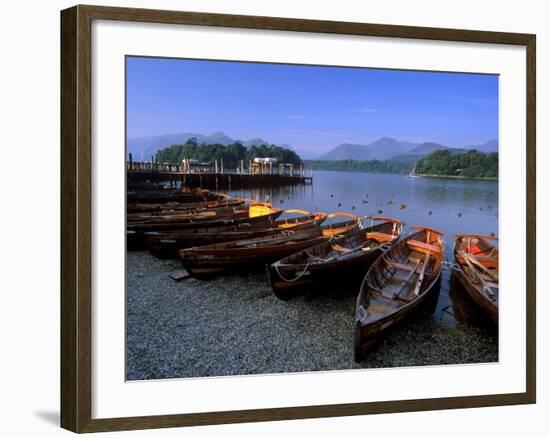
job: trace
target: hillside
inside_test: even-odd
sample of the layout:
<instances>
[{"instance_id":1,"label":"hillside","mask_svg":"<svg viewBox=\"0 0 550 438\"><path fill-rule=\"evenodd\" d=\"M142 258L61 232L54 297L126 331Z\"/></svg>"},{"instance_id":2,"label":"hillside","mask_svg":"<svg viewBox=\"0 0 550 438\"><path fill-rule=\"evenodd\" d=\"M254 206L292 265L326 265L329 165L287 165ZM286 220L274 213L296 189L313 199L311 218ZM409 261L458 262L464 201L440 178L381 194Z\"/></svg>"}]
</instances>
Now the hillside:
<instances>
[{"instance_id":1,"label":"hillside","mask_svg":"<svg viewBox=\"0 0 550 438\"><path fill-rule=\"evenodd\" d=\"M301 158L292 150L279 146L272 145L268 146L263 144L258 146L254 145L248 148L239 142L235 142L227 145L217 144L201 144L190 138L185 144L177 144L161 149L157 153L157 157L158 161L164 163L179 164L184 159L188 158L195 159L201 162L211 163L215 160L223 160L225 169L234 169L238 167L243 159L247 163L257 157L270 157L275 158L284 163L302 164Z\"/></svg>"},{"instance_id":2,"label":"hillside","mask_svg":"<svg viewBox=\"0 0 550 438\"><path fill-rule=\"evenodd\" d=\"M389 137L384 137L369 144L364 145L360 144L341 144L318 158L318 160L358 160L362 161L369 160L387 160L408 162L412 162L430 154L437 150L448 150L454 154L464 153L468 150L476 150L486 153L494 152L498 151L498 140L492 140L486 143L479 145L471 145L465 148L456 148L433 142L426 142L418 144L404 141L399 141Z\"/></svg>"},{"instance_id":3,"label":"hillside","mask_svg":"<svg viewBox=\"0 0 550 438\"><path fill-rule=\"evenodd\" d=\"M205 135L197 133L189 133L171 134L155 136L139 137L129 138L127 141L127 152L132 154L135 160L147 160L161 149L173 145L180 144L184 144L192 138L195 138L199 144L217 144L225 146L238 142L242 144L247 148L254 146L259 146L263 144L269 145L269 142L260 138L256 138L244 141L233 139L220 130L209 135Z\"/></svg>"},{"instance_id":4,"label":"hillside","mask_svg":"<svg viewBox=\"0 0 550 438\"><path fill-rule=\"evenodd\" d=\"M406 142L401 142L389 137L383 137L376 141L366 145L358 144L342 144L319 157L320 160L375 160L373 159L381 160L388 159L395 155L404 153L416 146L415 144Z\"/></svg>"},{"instance_id":5,"label":"hillside","mask_svg":"<svg viewBox=\"0 0 550 438\"><path fill-rule=\"evenodd\" d=\"M494 179L498 178L498 152L484 153L473 150L460 154L454 154L447 150L438 150L416 162L416 166L415 173L419 175L442 176L446 176L472 178L487 178Z\"/></svg>"},{"instance_id":6,"label":"hillside","mask_svg":"<svg viewBox=\"0 0 550 438\"><path fill-rule=\"evenodd\" d=\"M305 160L306 167L311 167L315 170L327 170L353 172L409 174L416 161L416 168L415 173L421 175L494 179L498 178L498 152L485 153L474 150L466 151L459 149L449 149L439 149L421 158L417 155L408 155L411 159L405 160Z\"/></svg>"}]
</instances>

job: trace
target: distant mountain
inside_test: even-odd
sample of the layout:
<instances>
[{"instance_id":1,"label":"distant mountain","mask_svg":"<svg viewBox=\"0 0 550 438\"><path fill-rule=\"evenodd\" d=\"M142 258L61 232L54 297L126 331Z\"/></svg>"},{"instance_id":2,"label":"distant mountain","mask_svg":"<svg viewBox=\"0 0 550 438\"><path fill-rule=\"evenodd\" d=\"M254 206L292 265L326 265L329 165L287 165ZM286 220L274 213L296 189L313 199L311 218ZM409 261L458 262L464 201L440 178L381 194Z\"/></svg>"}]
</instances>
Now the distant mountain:
<instances>
[{"instance_id":1,"label":"distant mountain","mask_svg":"<svg viewBox=\"0 0 550 438\"><path fill-rule=\"evenodd\" d=\"M492 140L479 145L471 145L464 148L453 148L433 142L426 142L419 144L405 141L401 141L388 137L383 137L369 144L361 144L343 143L316 159L321 160L386 160L412 162L439 149L449 149L455 153L460 153L474 149L483 153L498 152L498 140ZM144 137L128 138L127 143L127 151L133 155L134 160L148 160L160 149L176 144L184 144L191 138L196 138L199 143L227 145L238 141L248 148L254 145L258 146L263 144L270 145L271 143L261 138L255 138L248 140L234 140L220 130L209 135L205 135L197 133L186 133ZM295 148L289 145L281 145L282 146L294 150L303 158L310 159L315 157L315 153L311 150Z\"/></svg>"},{"instance_id":2,"label":"distant mountain","mask_svg":"<svg viewBox=\"0 0 550 438\"><path fill-rule=\"evenodd\" d=\"M498 140L494 139L496 140L491 140L487 142L480 145L472 145L467 147L468 151L474 149L481 152L488 153L494 152L498 152L499 145Z\"/></svg>"},{"instance_id":3,"label":"distant mountain","mask_svg":"<svg viewBox=\"0 0 550 438\"><path fill-rule=\"evenodd\" d=\"M133 154L133 159L137 161L142 160L148 160L160 149L175 144L184 144L191 138L196 138L200 143L204 138L203 134L189 133L182 133L180 134L171 134L156 136L141 137L129 138L127 141L127 152Z\"/></svg>"},{"instance_id":4,"label":"distant mountain","mask_svg":"<svg viewBox=\"0 0 550 438\"><path fill-rule=\"evenodd\" d=\"M383 137L376 141L369 144L368 147L370 153L371 159L375 159L382 160L390 159L393 155L401 154L408 151L412 148L416 146L414 143L398 141L392 138L388 137Z\"/></svg>"},{"instance_id":5,"label":"distant mountain","mask_svg":"<svg viewBox=\"0 0 550 438\"><path fill-rule=\"evenodd\" d=\"M349 159L360 160L367 160L369 155L369 151L367 149L367 145L345 143L341 144L335 148L319 157L320 160L345 160Z\"/></svg>"},{"instance_id":6,"label":"distant mountain","mask_svg":"<svg viewBox=\"0 0 550 438\"><path fill-rule=\"evenodd\" d=\"M267 141L260 138L256 138L249 140L240 142L247 148L249 148L253 146L268 145L270 145L270 142Z\"/></svg>"},{"instance_id":7,"label":"distant mountain","mask_svg":"<svg viewBox=\"0 0 550 438\"><path fill-rule=\"evenodd\" d=\"M321 160L371 160L375 159L382 160L389 159L395 155L407 152L417 145L409 142L401 142L389 137L383 137L367 145L355 144L342 144L318 158Z\"/></svg>"},{"instance_id":8,"label":"distant mountain","mask_svg":"<svg viewBox=\"0 0 550 438\"><path fill-rule=\"evenodd\" d=\"M392 161L411 162L411 163L420 159L428 155L437 150L448 150L453 154L461 154L471 150L476 150L480 152L487 153L498 151L498 140L493 140L481 145L473 145L462 148L454 148L443 145L437 143L427 142L418 145L405 154L396 155L391 158Z\"/></svg>"},{"instance_id":9,"label":"distant mountain","mask_svg":"<svg viewBox=\"0 0 550 438\"><path fill-rule=\"evenodd\" d=\"M127 141L127 152L132 154L134 160L148 160L160 149L176 144L185 144L190 138L196 138L198 143L213 144L220 144L226 146L237 141L241 142L245 147L249 148L254 145L258 146L263 144L270 145L270 142L260 138L256 138L244 141L240 140L235 140L228 136L223 131L218 131L206 136L202 134L194 133L169 134L165 135L129 138ZM282 147L292 148L286 145Z\"/></svg>"},{"instance_id":10,"label":"distant mountain","mask_svg":"<svg viewBox=\"0 0 550 438\"><path fill-rule=\"evenodd\" d=\"M425 142L420 144L419 144L408 152L408 154L413 155L427 155L437 150L448 149L448 147L437 143L429 142Z\"/></svg>"},{"instance_id":11,"label":"distant mountain","mask_svg":"<svg viewBox=\"0 0 550 438\"><path fill-rule=\"evenodd\" d=\"M235 142L236 141L227 136L224 132L220 131L218 131L208 136L203 137L202 141L200 141L201 143L210 144L220 144L226 146L230 144Z\"/></svg>"}]
</instances>

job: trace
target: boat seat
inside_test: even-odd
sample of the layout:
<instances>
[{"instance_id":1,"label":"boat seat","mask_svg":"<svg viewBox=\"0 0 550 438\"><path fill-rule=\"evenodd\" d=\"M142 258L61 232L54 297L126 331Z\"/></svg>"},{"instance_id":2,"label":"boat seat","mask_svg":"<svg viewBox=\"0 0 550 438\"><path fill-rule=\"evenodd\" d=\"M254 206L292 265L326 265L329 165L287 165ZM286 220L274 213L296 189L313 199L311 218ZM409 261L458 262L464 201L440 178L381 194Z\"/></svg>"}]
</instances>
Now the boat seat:
<instances>
[{"instance_id":1,"label":"boat seat","mask_svg":"<svg viewBox=\"0 0 550 438\"><path fill-rule=\"evenodd\" d=\"M412 266L404 264L399 263L387 258L384 258L384 261L392 268L393 268L407 272L409 272L413 270L415 266Z\"/></svg>"},{"instance_id":2,"label":"boat seat","mask_svg":"<svg viewBox=\"0 0 550 438\"><path fill-rule=\"evenodd\" d=\"M415 240L408 240L407 243L409 247L411 250L420 252L425 253L437 254L441 252L439 247L434 245L419 241Z\"/></svg>"},{"instance_id":3,"label":"boat seat","mask_svg":"<svg viewBox=\"0 0 550 438\"><path fill-rule=\"evenodd\" d=\"M367 232L366 235L367 238L374 239L378 241L389 242L390 242L394 240L394 236L388 234L376 232Z\"/></svg>"},{"instance_id":4,"label":"boat seat","mask_svg":"<svg viewBox=\"0 0 550 438\"><path fill-rule=\"evenodd\" d=\"M332 244L331 247L332 249L342 253L346 253L352 250L350 249L337 244Z\"/></svg>"},{"instance_id":5,"label":"boat seat","mask_svg":"<svg viewBox=\"0 0 550 438\"><path fill-rule=\"evenodd\" d=\"M470 254L470 256L476 260L476 261L482 265L487 268L493 268L498 269L499 265L499 262L498 257L490 256L486 256L476 255ZM460 256L460 260L464 260ZM463 261L461 262L464 263Z\"/></svg>"},{"instance_id":6,"label":"boat seat","mask_svg":"<svg viewBox=\"0 0 550 438\"><path fill-rule=\"evenodd\" d=\"M479 255L473 255L477 261L486 267L491 268L491 267L498 268L498 257L485 256Z\"/></svg>"}]
</instances>

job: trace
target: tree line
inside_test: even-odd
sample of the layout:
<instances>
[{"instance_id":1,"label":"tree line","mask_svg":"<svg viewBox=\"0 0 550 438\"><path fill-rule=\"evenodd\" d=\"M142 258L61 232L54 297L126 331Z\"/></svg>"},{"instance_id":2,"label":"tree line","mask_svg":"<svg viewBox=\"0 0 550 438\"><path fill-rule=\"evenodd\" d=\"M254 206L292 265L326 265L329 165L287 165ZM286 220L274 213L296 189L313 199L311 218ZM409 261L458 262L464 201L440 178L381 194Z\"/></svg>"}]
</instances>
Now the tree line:
<instances>
[{"instance_id":1,"label":"tree line","mask_svg":"<svg viewBox=\"0 0 550 438\"><path fill-rule=\"evenodd\" d=\"M247 148L238 142L232 143L226 146L219 144L199 144L195 138L191 138L185 144L173 145L159 150L156 155L159 162L174 164L179 164L184 159L195 159L207 163L212 163L217 160L223 159L225 168L238 168L242 159L247 164L250 159L268 157L275 158L280 162L293 164L297 165L302 163L301 159L293 150L283 147L275 145L254 145L249 148Z\"/></svg>"},{"instance_id":2,"label":"tree line","mask_svg":"<svg viewBox=\"0 0 550 438\"><path fill-rule=\"evenodd\" d=\"M416 161L415 174L450 176L456 176L468 178L498 178L498 152L484 153L473 150L459 154L446 150L438 150ZM415 163L411 161L387 160L304 160L306 166L319 170L327 170L357 172L381 173L409 174Z\"/></svg>"},{"instance_id":3,"label":"tree line","mask_svg":"<svg viewBox=\"0 0 550 438\"><path fill-rule=\"evenodd\" d=\"M416 174L436 175L445 176L459 176L469 178L498 178L498 152L493 152L487 154L473 150L460 154L454 154L447 150L438 150L423 158L417 161L415 171Z\"/></svg>"},{"instance_id":4,"label":"tree line","mask_svg":"<svg viewBox=\"0 0 550 438\"><path fill-rule=\"evenodd\" d=\"M305 160L305 163L308 168L312 166L315 170L327 170L357 172L380 173L387 173L408 174L412 168L412 164L409 162L386 160Z\"/></svg>"}]
</instances>

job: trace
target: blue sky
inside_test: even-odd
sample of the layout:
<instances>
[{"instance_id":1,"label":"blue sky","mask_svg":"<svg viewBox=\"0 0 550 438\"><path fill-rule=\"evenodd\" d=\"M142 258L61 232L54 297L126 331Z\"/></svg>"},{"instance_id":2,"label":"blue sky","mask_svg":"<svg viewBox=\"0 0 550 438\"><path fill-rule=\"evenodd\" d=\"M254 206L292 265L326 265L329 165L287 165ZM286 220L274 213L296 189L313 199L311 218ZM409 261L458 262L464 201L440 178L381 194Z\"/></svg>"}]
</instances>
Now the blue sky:
<instances>
[{"instance_id":1,"label":"blue sky","mask_svg":"<svg viewBox=\"0 0 550 438\"><path fill-rule=\"evenodd\" d=\"M273 143L292 145L296 150L313 155L325 152L342 143L367 143L384 136L414 142L431 141L457 147L483 143L498 138L498 77L489 75L445 73L294 65L128 57L127 62L127 138L144 136L193 132L208 135L215 131L224 131L231 139L248 139L260 137Z\"/></svg>"}]
</instances>

